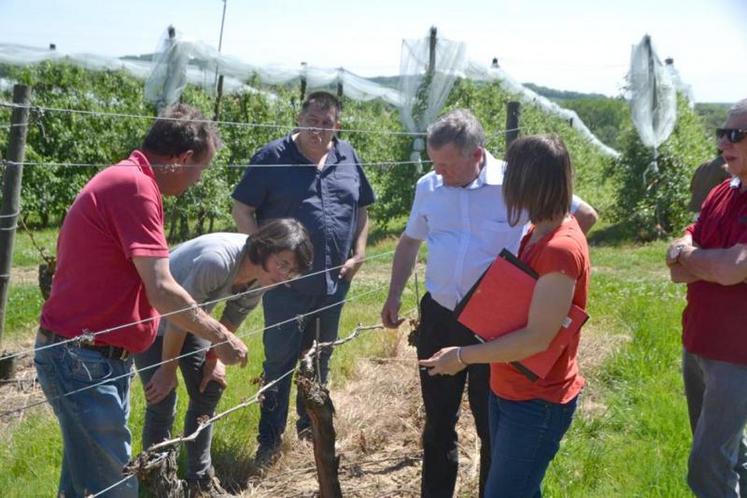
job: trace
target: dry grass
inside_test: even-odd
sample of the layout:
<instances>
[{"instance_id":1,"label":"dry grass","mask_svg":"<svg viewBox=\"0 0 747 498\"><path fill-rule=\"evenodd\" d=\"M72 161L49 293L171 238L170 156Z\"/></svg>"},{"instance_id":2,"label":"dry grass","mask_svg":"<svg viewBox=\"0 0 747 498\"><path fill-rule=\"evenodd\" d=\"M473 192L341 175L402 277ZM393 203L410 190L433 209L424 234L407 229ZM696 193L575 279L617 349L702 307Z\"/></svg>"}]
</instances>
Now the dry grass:
<instances>
[{"instance_id":1,"label":"dry grass","mask_svg":"<svg viewBox=\"0 0 747 498\"><path fill-rule=\"evenodd\" d=\"M414 349L406 345L407 331L403 331L392 357L361 359L355 377L331 393L336 408L337 452L340 457L340 479L343 495L347 497L415 497L420 495L421 455L420 436L423 424L423 411ZM318 487L312 446L291 436L285 439L281 458L261 476L253 476L242 496L256 498L285 497L304 498L317 496ZM476 496L479 468L479 443L469 409L465 398L458 430L460 437L460 461L457 496ZM625 335L606 336L603 323L585 327L580 349L581 367L587 378L594 376L594 371L630 338ZM586 388L580 412L584 417L594 417L604 412L605 406L591 384Z\"/></svg>"}]
</instances>

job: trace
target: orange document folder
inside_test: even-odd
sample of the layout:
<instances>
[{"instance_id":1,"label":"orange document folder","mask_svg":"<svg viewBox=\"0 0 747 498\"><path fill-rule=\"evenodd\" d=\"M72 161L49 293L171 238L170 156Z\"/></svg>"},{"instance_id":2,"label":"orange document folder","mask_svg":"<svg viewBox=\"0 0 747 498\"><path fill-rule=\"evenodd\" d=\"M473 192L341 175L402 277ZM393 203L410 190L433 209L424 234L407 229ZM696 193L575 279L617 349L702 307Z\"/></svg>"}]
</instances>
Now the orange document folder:
<instances>
[{"instance_id":1,"label":"orange document folder","mask_svg":"<svg viewBox=\"0 0 747 498\"><path fill-rule=\"evenodd\" d=\"M481 342L492 340L522 328L526 326L532 297L538 274L509 251L504 249L478 280L454 310L457 320L471 330ZM577 305L573 304L558 333L553 340L547 350L511 364L532 381L545 378L573 337L578 334L581 327L588 319L588 314Z\"/></svg>"}]
</instances>

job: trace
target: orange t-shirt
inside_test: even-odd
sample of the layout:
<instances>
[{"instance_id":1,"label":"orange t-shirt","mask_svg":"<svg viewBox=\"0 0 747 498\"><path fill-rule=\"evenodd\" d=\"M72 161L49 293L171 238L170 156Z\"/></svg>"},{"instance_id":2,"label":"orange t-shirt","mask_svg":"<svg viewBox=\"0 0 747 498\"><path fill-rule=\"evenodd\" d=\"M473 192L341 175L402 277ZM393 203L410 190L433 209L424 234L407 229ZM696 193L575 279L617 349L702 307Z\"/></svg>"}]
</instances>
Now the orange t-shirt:
<instances>
[{"instance_id":1,"label":"orange t-shirt","mask_svg":"<svg viewBox=\"0 0 747 498\"><path fill-rule=\"evenodd\" d=\"M541 276L546 274L560 272L576 280L576 286L572 302L583 309L586 308L590 271L590 261L586 239L575 218L571 218L530 246L526 246L534 230L533 226L522 241L519 253L519 259L526 263ZM585 382L578 370L577 355L580 333L572 340L546 377L533 382L513 367L506 363L491 363L490 385L493 392L501 398L518 401L538 399L561 404L571 401L581 390Z\"/></svg>"}]
</instances>

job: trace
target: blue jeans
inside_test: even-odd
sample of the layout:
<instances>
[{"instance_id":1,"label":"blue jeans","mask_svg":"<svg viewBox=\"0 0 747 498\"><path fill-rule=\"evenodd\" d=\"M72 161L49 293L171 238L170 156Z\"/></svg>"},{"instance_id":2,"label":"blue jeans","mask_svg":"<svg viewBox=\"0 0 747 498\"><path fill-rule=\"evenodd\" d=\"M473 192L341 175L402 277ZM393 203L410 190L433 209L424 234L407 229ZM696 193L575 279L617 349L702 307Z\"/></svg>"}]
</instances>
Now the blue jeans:
<instances>
[{"instance_id":1,"label":"blue jeans","mask_svg":"<svg viewBox=\"0 0 747 498\"><path fill-rule=\"evenodd\" d=\"M129 397L131 374L132 360L117 360L104 358L99 352L67 345L62 345L36 352L34 360L40 384L59 421L63 440L63 455L59 485L59 495L66 498L81 497L99 492L123 478L122 468L131 458L131 435L127 425L130 410ZM138 481L134 476L108 492L106 496L112 498L134 498L138 496ZM96 384L108 378L123 377L69 396L56 398L66 393ZM49 341L45 336L37 335L36 347L46 345Z\"/></svg>"},{"instance_id":2,"label":"blue jeans","mask_svg":"<svg viewBox=\"0 0 747 498\"><path fill-rule=\"evenodd\" d=\"M500 398L491 392L489 402L491 451L492 451L491 464L486 486L486 498L541 498L541 483L550 462L558 451L560 441L570 426L577 402L577 397L565 404L557 404L538 399L523 401L512 401Z\"/></svg>"},{"instance_id":3,"label":"blue jeans","mask_svg":"<svg viewBox=\"0 0 747 498\"><path fill-rule=\"evenodd\" d=\"M224 390L217 382L210 382L201 394L199 390L203 375L203 368L205 361L205 350L179 359L180 368L189 397L189 404L185 415L184 433L188 435L194 432L199 426L198 419L203 416L212 417ZM157 443L170 438L176 412L177 393L175 388L159 403L147 405L142 434L142 447L146 449ZM186 478L190 480L200 480L210 478L212 474L211 454L212 424L204 429L193 442L185 443L188 463ZM159 336L151 347L144 352L135 356L135 362L138 370L161 362L163 338ZM200 338L192 334L187 333L180 355L185 355L210 345L209 341ZM144 386L149 382L158 367L138 372Z\"/></svg>"},{"instance_id":4,"label":"blue jeans","mask_svg":"<svg viewBox=\"0 0 747 498\"><path fill-rule=\"evenodd\" d=\"M747 447L744 430L747 419L747 366L709 359L683 351L683 377L693 438L693 442L688 465L688 483L694 494L700 498L726 498L747 497Z\"/></svg>"},{"instance_id":5,"label":"blue jeans","mask_svg":"<svg viewBox=\"0 0 747 498\"><path fill-rule=\"evenodd\" d=\"M312 341L316 339L317 319L319 320L320 342L337 340L342 304L313 313L298 321L295 317L332 304L344 300L350 285L347 281L341 280L334 295L309 295L300 293L286 286L281 286L264 294L263 303L266 330L263 335L265 358L263 367L265 382L271 382L295 367L301 353L311 347ZM266 391L262 402L258 433L258 442L265 448L277 448L280 444L287 422L291 376L287 376L272 388ZM297 430L299 433L311 425L299 395L296 402L298 415ZM331 349L326 347L320 355L320 367L321 383L326 383ZM290 319L291 321L275 327L273 325Z\"/></svg>"}]
</instances>

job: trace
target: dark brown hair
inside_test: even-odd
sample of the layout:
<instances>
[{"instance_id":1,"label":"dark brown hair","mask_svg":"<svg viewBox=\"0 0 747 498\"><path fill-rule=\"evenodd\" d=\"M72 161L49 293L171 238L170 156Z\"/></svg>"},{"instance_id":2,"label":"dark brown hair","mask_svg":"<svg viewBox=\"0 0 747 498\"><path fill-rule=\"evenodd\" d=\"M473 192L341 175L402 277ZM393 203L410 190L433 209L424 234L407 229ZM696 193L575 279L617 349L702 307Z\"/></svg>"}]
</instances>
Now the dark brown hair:
<instances>
[{"instance_id":1,"label":"dark brown hair","mask_svg":"<svg viewBox=\"0 0 747 498\"><path fill-rule=\"evenodd\" d=\"M549 220L569 212L572 198L573 185L571 161L567 150L561 138L555 135L539 135L520 138L513 142L506 153L507 164L503 182L503 192L508 214L508 222L513 226L519 222L524 210L533 223Z\"/></svg>"},{"instance_id":2,"label":"dark brown hair","mask_svg":"<svg viewBox=\"0 0 747 498\"><path fill-rule=\"evenodd\" d=\"M311 267L313 258L313 247L306 229L300 222L291 218L280 218L268 222L259 227L258 231L248 237L245 247L245 251L251 262L256 265L260 265L264 268L270 255L286 251L293 251L297 273L307 273Z\"/></svg>"},{"instance_id":3,"label":"dark brown hair","mask_svg":"<svg viewBox=\"0 0 747 498\"><path fill-rule=\"evenodd\" d=\"M317 91L309 94L306 98L302 105L301 113L305 113L313 104L323 111L334 109L336 119L339 118L342 108L340 100L336 96L324 91Z\"/></svg>"},{"instance_id":4,"label":"dark brown hair","mask_svg":"<svg viewBox=\"0 0 747 498\"><path fill-rule=\"evenodd\" d=\"M184 104L177 104L167 108L162 112L154 123L143 141L142 150L159 155L168 156L179 155L189 150L193 151L195 158L202 158L207 152L211 144L216 151L221 147L222 143L219 137L217 129L214 123L205 119L202 113L194 107Z\"/></svg>"}]
</instances>

